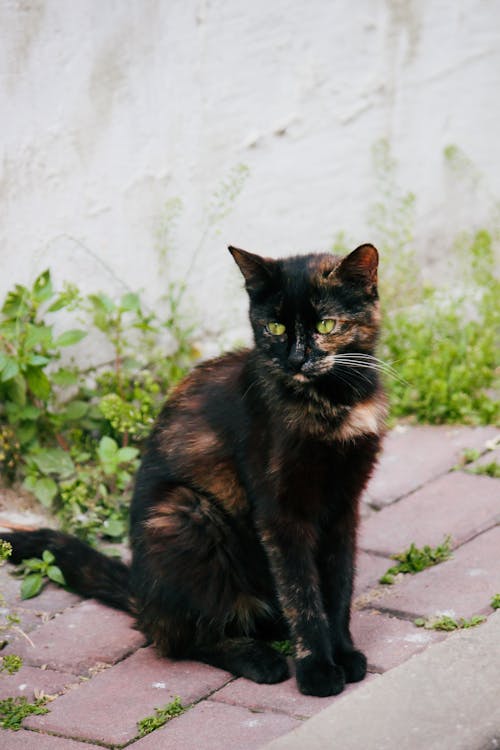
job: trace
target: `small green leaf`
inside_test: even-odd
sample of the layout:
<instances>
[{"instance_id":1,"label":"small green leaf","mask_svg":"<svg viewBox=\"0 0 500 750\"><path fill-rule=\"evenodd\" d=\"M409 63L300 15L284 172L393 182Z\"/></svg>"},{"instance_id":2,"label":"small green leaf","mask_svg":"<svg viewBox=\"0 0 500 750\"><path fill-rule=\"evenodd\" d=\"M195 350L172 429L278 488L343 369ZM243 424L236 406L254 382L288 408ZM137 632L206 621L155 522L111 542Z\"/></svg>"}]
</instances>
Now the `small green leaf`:
<instances>
[{"instance_id":1,"label":"small green leaf","mask_svg":"<svg viewBox=\"0 0 500 750\"><path fill-rule=\"evenodd\" d=\"M31 598L37 595L40 591L43 585L43 578L41 574L37 573L28 576L24 579L21 588L21 596L22 600Z\"/></svg>"},{"instance_id":2,"label":"small green leaf","mask_svg":"<svg viewBox=\"0 0 500 750\"><path fill-rule=\"evenodd\" d=\"M35 299L39 302L43 302L50 298L53 294L50 272L51 271L47 269L38 276L33 285L33 291Z\"/></svg>"},{"instance_id":3,"label":"small green leaf","mask_svg":"<svg viewBox=\"0 0 500 750\"><path fill-rule=\"evenodd\" d=\"M123 311L136 311L140 310L140 299L138 294L133 292L123 295L120 301L120 306Z\"/></svg>"},{"instance_id":4,"label":"small green leaf","mask_svg":"<svg viewBox=\"0 0 500 750\"><path fill-rule=\"evenodd\" d=\"M43 561L49 565L55 562L55 557L53 553L49 550L44 550L42 556Z\"/></svg>"},{"instance_id":5,"label":"small green leaf","mask_svg":"<svg viewBox=\"0 0 500 750\"><path fill-rule=\"evenodd\" d=\"M65 587L66 583L63 574L59 567L54 565L50 565L47 570L47 575L49 579L56 583Z\"/></svg>"},{"instance_id":6,"label":"small green leaf","mask_svg":"<svg viewBox=\"0 0 500 750\"><path fill-rule=\"evenodd\" d=\"M50 381L45 373L40 368L28 367L25 376L28 387L32 394L43 401L47 401L50 395L51 389Z\"/></svg>"},{"instance_id":7,"label":"small green leaf","mask_svg":"<svg viewBox=\"0 0 500 750\"><path fill-rule=\"evenodd\" d=\"M25 346L26 350L31 350L38 346L49 348L52 343L52 327L41 324L29 324L27 328L27 333L25 341Z\"/></svg>"},{"instance_id":8,"label":"small green leaf","mask_svg":"<svg viewBox=\"0 0 500 750\"><path fill-rule=\"evenodd\" d=\"M115 459L117 455L118 451L118 446L115 440L107 436L103 436L100 441L98 451L99 456L102 460L106 460Z\"/></svg>"},{"instance_id":9,"label":"small green leaf","mask_svg":"<svg viewBox=\"0 0 500 750\"><path fill-rule=\"evenodd\" d=\"M112 537L122 537L126 530L126 526L124 522L117 519L107 519L103 525L103 529L105 534Z\"/></svg>"},{"instance_id":10,"label":"small green leaf","mask_svg":"<svg viewBox=\"0 0 500 750\"><path fill-rule=\"evenodd\" d=\"M69 386L75 385L78 381L78 374L70 369L62 368L55 372L51 376L53 381L56 385L64 387Z\"/></svg>"},{"instance_id":11,"label":"small green leaf","mask_svg":"<svg viewBox=\"0 0 500 750\"><path fill-rule=\"evenodd\" d=\"M74 472L74 465L70 455L60 448L49 448L41 451L31 456L36 465L43 474L56 474L64 478L70 475Z\"/></svg>"},{"instance_id":12,"label":"small green leaf","mask_svg":"<svg viewBox=\"0 0 500 750\"><path fill-rule=\"evenodd\" d=\"M76 400L68 403L65 410L64 415L68 421L75 421L79 420L84 417L87 413L88 409L88 404L83 401Z\"/></svg>"},{"instance_id":13,"label":"small green leaf","mask_svg":"<svg viewBox=\"0 0 500 750\"><path fill-rule=\"evenodd\" d=\"M37 479L32 490L36 497L44 507L50 508L52 504L52 502L57 495L58 489L56 482L50 477L42 477L44 478Z\"/></svg>"},{"instance_id":14,"label":"small green leaf","mask_svg":"<svg viewBox=\"0 0 500 750\"><path fill-rule=\"evenodd\" d=\"M67 331L62 334L56 339L55 344L58 347L63 347L73 345L77 343L87 336L87 332L82 330L77 329L73 329Z\"/></svg>"},{"instance_id":15,"label":"small green leaf","mask_svg":"<svg viewBox=\"0 0 500 750\"><path fill-rule=\"evenodd\" d=\"M1 381L6 382L16 377L19 372L19 366L16 360L10 357L5 357L3 366L1 372Z\"/></svg>"},{"instance_id":16,"label":"small green leaf","mask_svg":"<svg viewBox=\"0 0 500 750\"><path fill-rule=\"evenodd\" d=\"M132 447L122 447L117 451L117 456L119 463L125 463L129 462L133 460L138 456L139 452L138 448Z\"/></svg>"},{"instance_id":17,"label":"small green leaf","mask_svg":"<svg viewBox=\"0 0 500 750\"><path fill-rule=\"evenodd\" d=\"M15 377L8 381L6 388L7 399L21 407L24 407L26 403L26 380L19 372Z\"/></svg>"},{"instance_id":18,"label":"small green leaf","mask_svg":"<svg viewBox=\"0 0 500 750\"><path fill-rule=\"evenodd\" d=\"M414 620L414 624L418 627L424 627L426 622L427 621L423 618L418 618Z\"/></svg>"},{"instance_id":19,"label":"small green leaf","mask_svg":"<svg viewBox=\"0 0 500 750\"><path fill-rule=\"evenodd\" d=\"M43 561L38 558L30 558L22 561L22 564L26 570L27 569L31 571L41 571L44 566Z\"/></svg>"},{"instance_id":20,"label":"small green leaf","mask_svg":"<svg viewBox=\"0 0 500 750\"><path fill-rule=\"evenodd\" d=\"M31 354L28 360L28 364L32 366L37 367L44 366L49 363L50 359L44 356L36 354Z\"/></svg>"}]
</instances>

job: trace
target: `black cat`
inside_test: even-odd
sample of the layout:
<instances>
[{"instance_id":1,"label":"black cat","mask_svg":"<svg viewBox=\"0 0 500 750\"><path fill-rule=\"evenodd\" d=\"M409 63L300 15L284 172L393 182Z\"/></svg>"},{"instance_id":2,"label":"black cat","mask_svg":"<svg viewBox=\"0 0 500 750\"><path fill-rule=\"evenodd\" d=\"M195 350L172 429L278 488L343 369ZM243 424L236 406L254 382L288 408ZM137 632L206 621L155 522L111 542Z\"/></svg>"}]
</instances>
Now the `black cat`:
<instances>
[{"instance_id":1,"label":"black cat","mask_svg":"<svg viewBox=\"0 0 500 750\"><path fill-rule=\"evenodd\" d=\"M366 672L366 657L354 648L349 628L359 497L373 469L384 430L386 406L374 355L379 326L377 283L378 253L372 245L363 245L344 258L328 254L312 254L275 261L229 247L246 281L256 347L200 364L175 390L162 410L151 435L138 473L131 511L132 567L97 553L73 537L46 529L3 535L13 546L13 563L51 549L71 589L133 613L139 627L164 656L197 659L265 684L278 682L288 677L287 659L268 644L272 639L292 639L298 686L303 693L324 696L340 693L346 682L362 680Z\"/></svg>"}]
</instances>

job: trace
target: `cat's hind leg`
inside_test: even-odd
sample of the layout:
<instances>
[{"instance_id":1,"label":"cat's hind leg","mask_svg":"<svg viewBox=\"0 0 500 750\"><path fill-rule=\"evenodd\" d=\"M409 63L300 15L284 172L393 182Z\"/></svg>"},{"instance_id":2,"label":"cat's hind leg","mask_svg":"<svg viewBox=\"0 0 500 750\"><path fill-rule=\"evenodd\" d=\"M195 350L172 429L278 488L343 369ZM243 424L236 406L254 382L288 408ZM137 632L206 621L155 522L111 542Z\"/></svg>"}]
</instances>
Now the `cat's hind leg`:
<instances>
[{"instance_id":1,"label":"cat's hind leg","mask_svg":"<svg viewBox=\"0 0 500 750\"><path fill-rule=\"evenodd\" d=\"M267 615L272 618L272 610L264 595L259 597L249 579L249 569L257 564L251 543L234 519L213 499L185 486L168 486L163 489L133 530L132 587L137 597L137 618L139 627L166 657L198 660L261 683L276 683L288 678L288 666L285 658L268 644L247 636L254 635L254 620Z\"/></svg>"}]
</instances>

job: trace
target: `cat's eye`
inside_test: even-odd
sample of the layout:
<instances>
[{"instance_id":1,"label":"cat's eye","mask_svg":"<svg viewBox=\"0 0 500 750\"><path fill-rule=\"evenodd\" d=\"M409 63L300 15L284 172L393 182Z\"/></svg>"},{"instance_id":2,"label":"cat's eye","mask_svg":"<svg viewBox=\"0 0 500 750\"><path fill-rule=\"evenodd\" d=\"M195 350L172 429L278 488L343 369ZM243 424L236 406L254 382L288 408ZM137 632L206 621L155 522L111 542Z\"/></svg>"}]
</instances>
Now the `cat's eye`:
<instances>
[{"instance_id":1,"label":"cat's eye","mask_svg":"<svg viewBox=\"0 0 500 750\"><path fill-rule=\"evenodd\" d=\"M317 331L321 334L330 334L334 329L337 322L333 319L324 319L319 321L316 325Z\"/></svg>"},{"instance_id":2,"label":"cat's eye","mask_svg":"<svg viewBox=\"0 0 500 750\"><path fill-rule=\"evenodd\" d=\"M286 329L285 325L278 322L273 321L268 323L267 323L266 327L269 333L273 335L278 336L285 334Z\"/></svg>"}]
</instances>

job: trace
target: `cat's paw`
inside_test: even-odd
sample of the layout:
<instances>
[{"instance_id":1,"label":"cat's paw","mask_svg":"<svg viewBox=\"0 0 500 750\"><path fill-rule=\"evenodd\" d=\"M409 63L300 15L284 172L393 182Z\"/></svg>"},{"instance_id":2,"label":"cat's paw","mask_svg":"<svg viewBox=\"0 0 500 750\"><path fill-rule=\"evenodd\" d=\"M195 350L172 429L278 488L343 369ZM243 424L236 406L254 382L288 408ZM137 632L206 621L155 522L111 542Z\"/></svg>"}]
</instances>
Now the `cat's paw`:
<instances>
[{"instance_id":1,"label":"cat's paw","mask_svg":"<svg viewBox=\"0 0 500 750\"><path fill-rule=\"evenodd\" d=\"M320 661L310 658L296 661L296 675L298 687L302 694L324 697L338 694L344 689L345 683L345 675L342 667L335 664Z\"/></svg>"},{"instance_id":2,"label":"cat's paw","mask_svg":"<svg viewBox=\"0 0 500 750\"><path fill-rule=\"evenodd\" d=\"M341 665L344 671L346 682L350 683L360 681L365 677L367 670L367 661L366 656L360 651L356 650L340 651L335 656L337 663Z\"/></svg>"},{"instance_id":3,"label":"cat's paw","mask_svg":"<svg viewBox=\"0 0 500 750\"><path fill-rule=\"evenodd\" d=\"M272 684L281 682L285 680L289 677L289 669L287 661L285 657L266 644L260 643L256 643L249 658L247 657L244 664L239 671L241 675L257 683L266 684Z\"/></svg>"}]
</instances>

